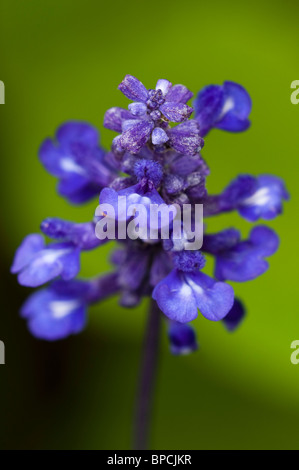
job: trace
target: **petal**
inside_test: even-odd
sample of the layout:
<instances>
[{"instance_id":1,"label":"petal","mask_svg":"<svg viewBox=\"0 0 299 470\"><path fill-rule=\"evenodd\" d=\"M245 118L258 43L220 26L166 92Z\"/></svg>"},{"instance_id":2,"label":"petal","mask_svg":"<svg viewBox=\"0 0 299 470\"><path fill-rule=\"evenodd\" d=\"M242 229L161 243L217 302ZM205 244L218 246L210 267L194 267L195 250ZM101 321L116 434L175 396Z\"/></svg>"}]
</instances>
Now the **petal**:
<instances>
[{"instance_id":1,"label":"petal","mask_svg":"<svg viewBox=\"0 0 299 470\"><path fill-rule=\"evenodd\" d=\"M242 242L233 249L225 253L221 254L216 258L215 277L220 280L230 280L236 282L245 282L254 279L264 273L269 268L268 262L263 259L258 250L254 250L249 242Z\"/></svg>"},{"instance_id":2,"label":"petal","mask_svg":"<svg viewBox=\"0 0 299 470\"><path fill-rule=\"evenodd\" d=\"M193 96L193 93L189 90L183 85L178 84L171 87L166 96L166 101L178 103L185 103L190 100Z\"/></svg>"},{"instance_id":3,"label":"petal","mask_svg":"<svg viewBox=\"0 0 299 470\"><path fill-rule=\"evenodd\" d=\"M133 76L129 75L126 75L124 79L118 87L121 92L128 98L131 100L144 102L147 100L148 96L148 92L146 88L144 86L138 79Z\"/></svg>"},{"instance_id":4,"label":"petal","mask_svg":"<svg viewBox=\"0 0 299 470\"><path fill-rule=\"evenodd\" d=\"M203 88L198 94L194 101L195 117L198 122L200 126L202 136L205 136L211 128L212 128L223 108L224 100L224 93L222 87L218 85L210 85Z\"/></svg>"},{"instance_id":5,"label":"petal","mask_svg":"<svg viewBox=\"0 0 299 470\"><path fill-rule=\"evenodd\" d=\"M169 139L169 138L165 131L162 129L158 127L157 127L153 130L152 134L151 139L152 137L152 143L155 145L160 145L168 141Z\"/></svg>"},{"instance_id":6,"label":"petal","mask_svg":"<svg viewBox=\"0 0 299 470\"><path fill-rule=\"evenodd\" d=\"M185 104L181 103L169 102L165 102L159 109L166 118L172 122L182 122L187 119L189 118L193 111L193 108L190 107Z\"/></svg>"},{"instance_id":7,"label":"petal","mask_svg":"<svg viewBox=\"0 0 299 470\"><path fill-rule=\"evenodd\" d=\"M99 194L101 188L97 185L93 183L89 183L81 186L75 189L71 182L66 180L59 182L58 186L58 190L59 194L67 198L70 203L78 205L86 202L90 200Z\"/></svg>"},{"instance_id":8,"label":"petal","mask_svg":"<svg viewBox=\"0 0 299 470\"><path fill-rule=\"evenodd\" d=\"M133 118L132 114L128 110L118 107L114 107L106 111L104 118L104 127L106 128L120 133L122 130L122 123L124 120L131 119Z\"/></svg>"},{"instance_id":9,"label":"petal","mask_svg":"<svg viewBox=\"0 0 299 470\"><path fill-rule=\"evenodd\" d=\"M65 172L61 164L61 162L64 157L63 151L55 146L50 138L47 138L41 145L39 151L39 158L41 162L47 171L57 177L64 176Z\"/></svg>"},{"instance_id":10,"label":"petal","mask_svg":"<svg viewBox=\"0 0 299 470\"><path fill-rule=\"evenodd\" d=\"M21 285L32 287L37 287L53 279L63 273L65 279L75 276L79 270L78 252L74 249L73 245L65 243L66 244L53 244L49 245L34 256L30 263L18 276L18 280Z\"/></svg>"},{"instance_id":11,"label":"petal","mask_svg":"<svg viewBox=\"0 0 299 470\"><path fill-rule=\"evenodd\" d=\"M169 275L156 285L153 291L152 298L156 300L159 307L166 316L172 320L184 323L194 320L198 316L196 301L192 288L186 283L183 275L178 270L173 270Z\"/></svg>"},{"instance_id":12,"label":"petal","mask_svg":"<svg viewBox=\"0 0 299 470\"><path fill-rule=\"evenodd\" d=\"M221 204L224 210L231 210L236 208L244 199L248 198L253 195L256 190L257 192L258 185L257 180L254 176L246 174L242 174L233 180L225 189L221 195Z\"/></svg>"},{"instance_id":13,"label":"petal","mask_svg":"<svg viewBox=\"0 0 299 470\"><path fill-rule=\"evenodd\" d=\"M250 240L259 254L266 257L270 256L276 252L279 246L279 238L277 234L276 234L274 230L266 226L255 226L251 231L250 236Z\"/></svg>"},{"instance_id":14,"label":"petal","mask_svg":"<svg viewBox=\"0 0 299 470\"><path fill-rule=\"evenodd\" d=\"M32 234L25 237L25 238L17 250L15 255L11 269L11 272L14 274L18 272L24 268L33 259L35 255L43 249L45 244L43 236L39 234Z\"/></svg>"},{"instance_id":15,"label":"petal","mask_svg":"<svg viewBox=\"0 0 299 470\"><path fill-rule=\"evenodd\" d=\"M177 194L181 192L184 188L185 187L183 178L177 175L173 174L169 174L167 175L166 175L163 182L163 186L165 190L168 194Z\"/></svg>"},{"instance_id":16,"label":"petal","mask_svg":"<svg viewBox=\"0 0 299 470\"><path fill-rule=\"evenodd\" d=\"M226 131L239 132L247 129L250 124L248 117L251 111L252 105L251 98L245 88L238 84L230 81L225 81L223 85L224 99L223 107L220 114L217 119L216 127Z\"/></svg>"},{"instance_id":17,"label":"petal","mask_svg":"<svg viewBox=\"0 0 299 470\"><path fill-rule=\"evenodd\" d=\"M90 281L85 281L74 279L67 281L59 279L54 281L50 284L49 289L58 296L62 297L66 299L78 299L86 301L90 298L90 295L94 287L94 283L98 281L93 279Z\"/></svg>"},{"instance_id":18,"label":"petal","mask_svg":"<svg viewBox=\"0 0 299 470\"><path fill-rule=\"evenodd\" d=\"M246 130L250 127L250 123L251 124L249 119L241 119L237 116L233 114L233 110L232 112L226 114L219 122L215 124L215 128L216 128L227 131L234 132L242 132Z\"/></svg>"},{"instance_id":19,"label":"petal","mask_svg":"<svg viewBox=\"0 0 299 470\"><path fill-rule=\"evenodd\" d=\"M60 262L62 265L61 275L62 279L66 281L74 278L79 273L80 269L80 251L78 248L71 250L60 257Z\"/></svg>"},{"instance_id":20,"label":"petal","mask_svg":"<svg viewBox=\"0 0 299 470\"><path fill-rule=\"evenodd\" d=\"M93 148L97 147L99 140L99 134L98 130L94 127L87 123L74 121L69 121L59 127L56 133L56 137L59 143L65 148L70 148L71 144L76 143L80 143L89 148Z\"/></svg>"},{"instance_id":21,"label":"petal","mask_svg":"<svg viewBox=\"0 0 299 470\"><path fill-rule=\"evenodd\" d=\"M172 85L168 80L164 79L159 79L157 82L156 86L156 90L161 90L164 96L166 96L170 89L171 89Z\"/></svg>"},{"instance_id":22,"label":"petal","mask_svg":"<svg viewBox=\"0 0 299 470\"><path fill-rule=\"evenodd\" d=\"M201 169L201 173L204 173L201 167L203 162L201 158L191 158L188 156L182 155L178 155L177 153L177 158L176 158L171 162L170 167L173 174L179 175L183 177L187 176L191 173L199 168Z\"/></svg>"},{"instance_id":23,"label":"petal","mask_svg":"<svg viewBox=\"0 0 299 470\"><path fill-rule=\"evenodd\" d=\"M122 147L127 150L133 153L138 153L139 150L145 145L149 138L152 130L154 126L151 121L141 121L136 124L122 134L120 141Z\"/></svg>"},{"instance_id":24,"label":"petal","mask_svg":"<svg viewBox=\"0 0 299 470\"><path fill-rule=\"evenodd\" d=\"M36 287L46 283L60 275L62 270L62 266L58 259L53 256L48 253L48 250L43 250L38 257L31 262L18 276L18 280L19 284L29 287Z\"/></svg>"},{"instance_id":25,"label":"petal","mask_svg":"<svg viewBox=\"0 0 299 470\"><path fill-rule=\"evenodd\" d=\"M67 302L53 301L52 306L50 311L46 311L37 316L36 316L29 320L28 327L32 335L40 339L51 341L55 341L70 336L68 335L76 334L82 331L86 324L86 307L81 305L74 309L69 313L59 318L56 317L56 312L60 312L63 307L68 308Z\"/></svg>"},{"instance_id":26,"label":"petal","mask_svg":"<svg viewBox=\"0 0 299 470\"><path fill-rule=\"evenodd\" d=\"M84 175L73 174L71 175L65 176L61 178L61 179L58 183L58 190L59 194L65 197L70 198L74 194L81 191L82 190L87 186L89 185L90 181L88 177Z\"/></svg>"},{"instance_id":27,"label":"petal","mask_svg":"<svg viewBox=\"0 0 299 470\"><path fill-rule=\"evenodd\" d=\"M137 102L129 104L128 108L131 113L135 116L140 116L146 113L147 109L147 107L145 103L140 102Z\"/></svg>"},{"instance_id":28,"label":"petal","mask_svg":"<svg viewBox=\"0 0 299 470\"><path fill-rule=\"evenodd\" d=\"M172 354L179 355L183 355L188 354L198 349L198 346L194 329L190 325L173 322L170 322L168 331L168 335L170 343L170 349Z\"/></svg>"},{"instance_id":29,"label":"petal","mask_svg":"<svg viewBox=\"0 0 299 470\"><path fill-rule=\"evenodd\" d=\"M233 331L238 327L240 323L243 319L245 315L245 310L244 306L240 300L236 298L235 298L233 306L227 315L223 318L223 322L225 326L229 331Z\"/></svg>"},{"instance_id":30,"label":"petal","mask_svg":"<svg viewBox=\"0 0 299 470\"><path fill-rule=\"evenodd\" d=\"M168 134L170 138L170 143L174 149L183 154L190 155L196 155L200 150L203 146L204 142L199 133L199 127L198 123L194 120L190 120L168 130Z\"/></svg>"},{"instance_id":31,"label":"petal","mask_svg":"<svg viewBox=\"0 0 299 470\"><path fill-rule=\"evenodd\" d=\"M203 238L203 251L207 252L214 255L220 253L225 250L228 250L236 245L240 242L241 236L240 232L236 229L230 228L219 232L215 234L205 234Z\"/></svg>"},{"instance_id":32,"label":"petal","mask_svg":"<svg viewBox=\"0 0 299 470\"><path fill-rule=\"evenodd\" d=\"M122 123L122 132L124 132L137 125L138 124L143 122L143 120L139 119L127 119L129 120L124 120Z\"/></svg>"},{"instance_id":33,"label":"petal","mask_svg":"<svg viewBox=\"0 0 299 470\"><path fill-rule=\"evenodd\" d=\"M222 282L216 282L215 280L201 272L196 272L192 273L184 274L188 284L192 289L195 297L197 306L204 317L213 321L219 321L225 317L232 307L234 300L234 292L231 286Z\"/></svg>"}]
</instances>

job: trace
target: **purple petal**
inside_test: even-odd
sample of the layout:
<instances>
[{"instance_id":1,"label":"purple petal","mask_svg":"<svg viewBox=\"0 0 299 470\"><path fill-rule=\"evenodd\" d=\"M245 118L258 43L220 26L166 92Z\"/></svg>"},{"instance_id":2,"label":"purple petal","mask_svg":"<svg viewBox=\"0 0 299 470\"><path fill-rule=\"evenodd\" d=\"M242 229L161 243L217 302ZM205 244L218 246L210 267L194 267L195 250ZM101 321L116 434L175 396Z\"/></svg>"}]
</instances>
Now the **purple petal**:
<instances>
[{"instance_id":1,"label":"purple petal","mask_svg":"<svg viewBox=\"0 0 299 470\"><path fill-rule=\"evenodd\" d=\"M222 87L218 85L210 85L203 88L198 94L194 101L195 117L198 122L200 126L202 136L205 136L208 132L214 125L223 108L224 100L224 93Z\"/></svg>"},{"instance_id":2,"label":"purple petal","mask_svg":"<svg viewBox=\"0 0 299 470\"><path fill-rule=\"evenodd\" d=\"M193 97L193 93L189 90L183 85L178 84L171 87L171 88L168 92L166 97L166 101L178 103L186 103Z\"/></svg>"},{"instance_id":3,"label":"purple petal","mask_svg":"<svg viewBox=\"0 0 299 470\"><path fill-rule=\"evenodd\" d=\"M127 150L133 153L138 153L139 150L145 145L149 138L152 130L154 126L151 121L141 121L136 124L122 134L120 141L122 147Z\"/></svg>"},{"instance_id":4,"label":"purple petal","mask_svg":"<svg viewBox=\"0 0 299 470\"><path fill-rule=\"evenodd\" d=\"M122 130L122 123L124 120L131 119L133 118L132 114L128 110L118 107L114 107L106 111L104 118L104 127L106 128L120 133Z\"/></svg>"},{"instance_id":5,"label":"purple petal","mask_svg":"<svg viewBox=\"0 0 299 470\"><path fill-rule=\"evenodd\" d=\"M213 321L219 321L225 317L232 307L234 300L234 292L231 286L222 282L216 282L215 280L201 272L190 273L185 274L186 280L193 291L196 301L197 306L204 317Z\"/></svg>"},{"instance_id":6,"label":"purple petal","mask_svg":"<svg viewBox=\"0 0 299 470\"><path fill-rule=\"evenodd\" d=\"M242 303L239 299L235 298L233 306L227 315L222 320L226 328L230 331L234 331L239 325L243 319L245 315L245 309L243 304Z\"/></svg>"},{"instance_id":7,"label":"purple petal","mask_svg":"<svg viewBox=\"0 0 299 470\"><path fill-rule=\"evenodd\" d=\"M238 230L233 228L229 228L221 231L215 234L205 234L203 238L203 248L202 246L203 251L207 252L211 254L217 255L217 254L230 249L237 245L240 241L241 235Z\"/></svg>"},{"instance_id":8,"label":"purple petal","mask_svg":"<svg viewBox=\"0 0 299 470\"><path fill-rule=\"evenodd\" d=\"M274 231L274 230L266 226L256 226L251 230L250 237L251 242L254 246L257 253L257 249L261 256L267 257L272 255L278 250L279 244L279 239L278 235Z\"/></svg>"},{"instance_id":9,"label":"purple petal","mask_svg":"<svg viewBox=\"0 0 299 470\"><path fill-rule=\"evenodd\" d=\"M200 168L203 175L204 171L202 171L202 164L203 160L201 158L195 159L197 158L190 158L190 156L181 155L175 154L178 156L171 162L170 167L172 172L183 177L187 176L194 171Z\"/></svg>"},{"instance_id":10,"label":"purple petal","mask_svg":"<svg viewBox=\"0 0 299 470\"><path fill-rule=\"evenodd\" d=\"M80 269L80 251L78 248L76 249L71 250L60 257L60 263L62 264L61 277L63 280L67 281L74 278L79 273Z\"/></svg>"},{"instance_id":11,"label":"purple petal","mask_svg":"<svg viewBox=\"0 0 299 470\"><path fill-rule=\"evenodd\" d=\"M174 122L182 122L187 119L189 118L193 111L193 108L190 107L185 104L181 103L170 102L166 102L159 108L162 113L169 121Z\"/></svg>"},{"instance_id":12,"label":"purple petal","mask_svg":"<svg viewBox=\"0 0 299 470\"><path fill-rule=\"evenodd\" d=\"M71 144L76 143L84 144L85 147L92 148L97 147L99 140L99 134L98 130L94 127L87 123L81 122L71 121L64 124L59 127L56 133L56 137L59 143L65 148L70 148Z\"/></svg>"},{"instance_id":13,"label":"purple petal","mask_svg":"<svg viewBox=\"0 0 299 470\"><path fill-rule=\"evenodd\" d=\"M70 181L64 180L66 181L60 181L58 185L58 190L59 194L67 198L70 203L78 205L86 202L98 195L100 191L99 185L91 183L77 187L74 190L74 186Z\"/></svg>"},{"instance_id":14,"label":"purple petal","mask_svg":"<svg viewBox=\"0 0 299 470\"><path fill-rule=\"evenodd\" d=\"M179 125L169 130L168 134L170 138L170 143L174 149L183 154L190 155L196 155L200 151L203 146L204 142L199 133L199 127L198 123L194 120L190 120Z\"/></svg>"},{"instance_id":15,"label":"purple petal","mask_svg":"<svg viewBox=\"0 0 299 470\"><path fill-rule=\"evenodd\" d=\"M140 116L146 113L147 111L147 107L145 103L140 102L137 102L129 104L128 108L131 113L135 116Z\"/></svg>"},{"instance_id":16,"label":"purple petal","mask_svg":"<svg viewBox=\"0 0 299 470\"><path fill-rule=\"evenodd\" d=\"M251 196L257 191L258 187L257 179L251 175L243 174L234 179L223 192L221 195L221 205L223 208L223 210L232 210L238 207L239 204L245 199Z\"/></svg>"},{"instance_id":17,"label":"purple petal","mask_svg":"<svg viewBox=\"0 0 299 470\"><path fill-rule=\"evenodd\" d=\"M72 334L80 332L84 327L86 323L86 311L85 304L75 297L71 297L57 294L51 288L38 291L31 295L22 308L22 316L28 318L28 326L32 334L38 338L50 341L64 338Z\"/></svg>"},{"instance_id":18,"label":"purple petal","mask_svg":"<svg viewBox=\"0 0 299 470\"><path fill-rule=\"evenodd\" d=\"M170 89L171 89L172 85L168 80L164 79L159 79L157 82L156 86L156 90L161 90L164 96L166 96Z\"/></svg>"},{"instance_id":19,"label":"purple petal","mask_svg":"<svg viewBox=\"0 0 299 470\"><path fill-rule=\"evenodd\" d=\"M172 354L179 355L183 355L188 354L198 349L198 346L194 329L190 325L173 322L170 322L168 331L168 335L170 343L170 349Z\"/></svg>"},{"instance_id":20,"label":"purple petal","mask_svg":"<svg viewBox=\"0 0 299 470\"><path fill-rule=\"evenodd\" d=\"M172 320L182 323L186 323L195 319L198 316L196 300L192 289L185 281L183 274L176 270L172 270L170 274L154 287L152 298L157 301L158 306L165 315Z\"/></svg>"},{"instance_id":21,"label":"purple petal","mask_svg":"<svg viewBox=\"0 0 299 470\"><path fill-rule=\"evenodd\" d=\"M18 280L21 285L32 287L37 287L51 280L60 275L63 275L64 279L69 279L77 274L79 270L79 255L78 251L74 249L73 245L65 243L66 244L53 244L49 245L44 249L38 252L26 267L22 270L18 276Z\"/></svg>"},{"instance_id":22,"label":"purple petal","mask_svg":"<svg viewBox=\"0 0 299 470\"><path fill-rule=\"evenodd\" d=\"M254 279L262 274L267 270L269 266L267 261L263 259L258 249L256 251L249 242L242 242L232 249L219 255L216 259L215 277L220 280L230 280L236 282L245 282Z\"/></svg>"},{"instance_id":23,"label":"purple petal","mask_svg":"<svg viewBox=\"0 0 299 470\"><path fill-rule=\"evenodd\" d=\"M215 123L215 127L224 130L232 132L239 132L247 129L250 124L248 117L251 111L252 104L251 99L247 91L239 84L229 81L225 81L223 85L224 98L223 107L220 114L217 118L217 123Z\"/></svg>"},{"instance_id":24,"label":"purple petal","mask_svg":"<svg viewBox=\"0 0 299 470\"><path fill-rule=\"evenodd\" d=\"M129 75L126 75L124 79L118 87L121 92L128 98L133 101L137 101L146 102L146 101L148 97L148 92L146 88L144 86L138 79L133 76Z\"/></svg>"},{"instance_id":25,"label":"purple petal","mask_svg":"<svg viewBox=\"0 0 299 470\"><path fill-rule=\"evenodd\" d=\"M62 166L61 162L64 156L64 152L60 149L55 146L50 138L47 138L41 145L39 151L39 158L46 170L50 173L57 177L61 177L66 173Z\"/></svg>"},{"instance_id":26,"label":"purple petal","mask_svg":"<svg viewBox=\"0 0 299 470\"><path fill-rule=\"evenodd\" d=\"M169 140L169 138L165 131L162 129L158 127L157 127L153 130L152 134L151 139L152 137L152 143L155 145L161 145Z\"/></svg>"},{"instance_id":27,"label":"purple petal","mask_svg":"<svg viewBox=\"0 0 299 470\"><path fill-rule=\"evenodd\" d=\"M18 272L28 265L35 255L43 249L45 244L43 236L39 234L30 234L24 239L19 247L16 252L11 269L11 272L14 274Z\"/></svg>"}]
</instances>

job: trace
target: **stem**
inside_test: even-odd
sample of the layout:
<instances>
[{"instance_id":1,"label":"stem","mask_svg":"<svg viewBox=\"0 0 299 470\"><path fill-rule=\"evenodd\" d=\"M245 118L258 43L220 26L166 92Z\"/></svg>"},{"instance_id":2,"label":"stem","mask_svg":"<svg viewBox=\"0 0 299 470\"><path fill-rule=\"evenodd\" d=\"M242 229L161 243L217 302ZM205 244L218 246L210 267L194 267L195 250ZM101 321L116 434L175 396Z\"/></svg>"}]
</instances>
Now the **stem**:
<instances>
[{"instance_id":1,"label":"stem","mask_svg":"<svg viewBox=\"0 0 299 470\"><path fill-rule=\"evenodd\" d=\"M143 350L141 362L140 375L137 392L136 406L134 424L134 450L144 450L148 448L148 441L149 435L151 414L153 401L153 394L155 386L155 381L158 362L158 355L161 319L161 313L156 302L152 300L149 311L144 340Z\"/></svg>"}]
</instances>

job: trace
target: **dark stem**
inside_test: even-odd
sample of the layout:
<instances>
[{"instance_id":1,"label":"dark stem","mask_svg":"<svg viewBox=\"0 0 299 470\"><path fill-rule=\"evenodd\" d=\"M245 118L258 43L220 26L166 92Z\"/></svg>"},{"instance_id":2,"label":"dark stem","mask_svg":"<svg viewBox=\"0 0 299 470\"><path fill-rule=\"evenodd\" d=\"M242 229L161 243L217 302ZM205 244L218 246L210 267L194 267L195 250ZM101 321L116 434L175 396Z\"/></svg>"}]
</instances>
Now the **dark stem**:
<instances>
[{"instance_id":1,"label":"dark stem","mask_svg":"<svg viewBox=\"0 0 299 470\"><path fill-rule=\"evenodd\" d=\"M134 439L133 445L135 450L144 450L148 448L148 443L154 391L156 374L158 362L158 356L161 320L161 312L158 307L156 302L152 300L151 302L145 334L141 362L140 376L138 384L135 415L133 435Z\"/></svg>"}]
</instances>

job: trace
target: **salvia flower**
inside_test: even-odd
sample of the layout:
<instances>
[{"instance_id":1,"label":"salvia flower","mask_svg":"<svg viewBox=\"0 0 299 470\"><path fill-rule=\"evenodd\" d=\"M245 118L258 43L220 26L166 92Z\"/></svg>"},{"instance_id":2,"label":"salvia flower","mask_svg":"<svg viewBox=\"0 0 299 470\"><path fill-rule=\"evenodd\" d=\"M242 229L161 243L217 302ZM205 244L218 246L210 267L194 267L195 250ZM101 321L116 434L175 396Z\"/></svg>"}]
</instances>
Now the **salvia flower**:
<instances>
[{"instance_id":1,"label":"salvia flower","mask_svg":"<svg viewBox=\"0 0 299 470\"><path fill-rule=\"evenodd\" d=\"M252 104L250 96L244 88L238 84L230 81L225 81L222 86L218 85L210 85L202 89L198 94L194 102L195 113L195 117L201 128L201 135L205 136L212 128L216 128L232 132L238 132L246 130L251 125L248 117L251 111Z\"/></svg>"},{"instance_id":2,"label":"salvia flower","mask_svg":"<svg viewBox=\"0 0 299 470\"><path fill-rule=\"evenodd\" d=\"M269 269L268 258L278 249L279 239L273 230L264 225L255 226L244 240L235 227L210 234L206 223L202 247L189 248L193 237L199 230L196 214L197 204L202 204L205 218L235 210L250 223L262 219L268 221L282 213L284 203L289 197L283 181L279 177L266 174L258 176L240 175L218 194L208 194L206 183L210 170L200 152L204 144L203 137L213 128L236 132L246 130L250 124L251 100L246 90L239 84L227 81L222 85L210 85L201 90L194 101L193 108L187 104L193 95L184 85L174 85L166 79L159 79L154 89L148 89L135 77L127 74L118 89L131 101L126 109L115 107L108 110L104 118L104 126L118 133L112 143L111 150L107 152L99 145L99 133L92 125L75 121L66 123L59 127L54 140L48 138L42 144L39 153L40 159L47 170L59 180L58 192L72 203L80 204L98 195L100 204L88 222L78 223L57 218L45 218L41 224L41 230L51 241L46 244L41 234L31 234L25 238L16 252L11 271L18 275L19 284L31 287L45 286L30 296L21 311L33 335L44 340L57 340L79 332L86 326L88 306L117 293L121 306L128 308L136 306L144 297L152 297L167 320L170 349L173 354L185 354L196 350L198 346L195 331L190 323L200 314L208 320L221 321L229 331L235 330L245 316L245 306L235 295L229 281L244 282L255 279ZM111 255L112 269L110 273L90 279L78 279L81 252L98 249L110 239L107 235L99 236L98 229L112 222L118 246ZM179 223L180 238L176 236L176 222L180 210L189 207L190 227L189 232L183 223ZM205 254L214 259L214 277L204 274L206 261ZM175 209L153 220L151 206ZM126 230L133 225L135 236L128 237ZM146 216L142 220L137 218L142 210Z\"/></svg>"}]
</instances>

